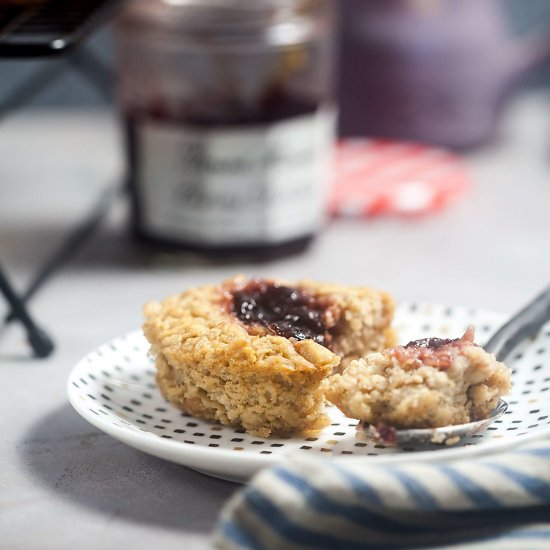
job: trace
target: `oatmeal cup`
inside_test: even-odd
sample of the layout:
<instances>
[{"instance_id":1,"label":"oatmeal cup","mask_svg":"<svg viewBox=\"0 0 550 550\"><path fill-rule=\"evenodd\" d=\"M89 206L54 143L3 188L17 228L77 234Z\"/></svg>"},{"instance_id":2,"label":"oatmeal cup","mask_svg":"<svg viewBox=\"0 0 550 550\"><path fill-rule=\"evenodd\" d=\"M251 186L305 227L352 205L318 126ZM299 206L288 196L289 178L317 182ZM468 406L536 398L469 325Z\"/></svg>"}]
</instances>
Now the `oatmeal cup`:
<instances>
[{"instance_id":1,"label":"oatmeal cup","mask_svg":"<svg viewBox=\"0 0 550 550\"><path fill-rule=\"evenodd\" d=\"M394 343L394 334L390 327L394 308L394 302L388 294L370 289L305 281L290 283L273 279L250 279L236 277L221 284L193 288L159 302L150 302L144 306L145 322L143 328L156 360L158 385L162 393L171 403L194 416L228 425L242 426L249 433L263 437L271 435L319 429L328 423L325 413L325 398L321 383L340 365L368 352L380 350Z\"/></svg>"}]
</instances>

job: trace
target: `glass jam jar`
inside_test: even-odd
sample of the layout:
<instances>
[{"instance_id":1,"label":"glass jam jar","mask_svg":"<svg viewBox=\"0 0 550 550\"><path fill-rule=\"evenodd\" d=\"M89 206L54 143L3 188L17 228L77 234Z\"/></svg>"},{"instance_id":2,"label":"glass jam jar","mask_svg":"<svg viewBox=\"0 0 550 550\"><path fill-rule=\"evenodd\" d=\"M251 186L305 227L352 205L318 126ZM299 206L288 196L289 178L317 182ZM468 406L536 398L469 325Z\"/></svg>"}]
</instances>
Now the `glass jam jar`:
<instances>
[{"instance_id":1,"label":"glass jam jar","mask_svg":"<svg viewBox=\"0 0 550 550\"><path fill-rule=\"evenodd\" d=\"M303 250L323 225L335 124L333 93L334 6L331 0L132 0L122 13L117 24L118 60L118 93L126 130L129 189L131 193L133 230L138 237L154 244L214 254L243 253L265 258Z\"/></svg>"}]
</instances>

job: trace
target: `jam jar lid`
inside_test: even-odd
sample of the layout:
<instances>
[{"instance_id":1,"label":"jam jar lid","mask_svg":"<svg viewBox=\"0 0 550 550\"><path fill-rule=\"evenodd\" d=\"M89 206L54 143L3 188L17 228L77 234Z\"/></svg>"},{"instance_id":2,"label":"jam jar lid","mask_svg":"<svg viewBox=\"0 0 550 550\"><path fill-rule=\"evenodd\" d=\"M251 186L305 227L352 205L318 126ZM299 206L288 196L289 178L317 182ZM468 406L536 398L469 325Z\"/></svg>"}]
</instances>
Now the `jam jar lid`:
<instances>
[{"instance_id":1,"label":"jam jar lid","mask_svg":"<svg viewBox=\"0 0 550 550\"><path fill-rule=\"evenodd\" d=\"M311 38L312 34L325 31L330 27L334 9L333 0L132 0L121 14L120 21L127 31L148 32L155 34L170 33L178 33L181 39L208 39L209 43L240 41L264 35L268 38L270 43L280 45L297 43Z\"/></svg>"}]
</instances>

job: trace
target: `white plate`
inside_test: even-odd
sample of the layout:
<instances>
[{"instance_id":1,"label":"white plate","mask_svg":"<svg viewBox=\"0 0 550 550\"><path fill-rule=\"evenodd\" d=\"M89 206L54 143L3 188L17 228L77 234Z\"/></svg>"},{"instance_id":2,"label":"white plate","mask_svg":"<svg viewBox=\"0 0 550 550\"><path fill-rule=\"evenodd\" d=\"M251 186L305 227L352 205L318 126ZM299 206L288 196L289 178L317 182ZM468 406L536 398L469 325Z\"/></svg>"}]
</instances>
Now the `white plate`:
<instances>
[{"instance_id":1,"label":"white plate","mask_svg":"<svg viewBox=\"0 0 550 550\"><path fill-rule=\"evenodd\" d=\"M147 355L148 344L139 330L105 344L85 357L75 366L68 380L68 393L71 404L88 421L106 433L137 449L217 477L238 481L245 480L262 468L291 455L313 455L342 460L359 460L367 462L427 461L489 453L517 445L527 440L550 435L550 325L546 325L536 338L521 344L509 357L507 363L513 370L513 392L506 399L509 404L508 412L484 432L466 440L458 447L437 447L428 450L402 449L376 444L356 435L356 421L345 417L335 408L330 409L332 424L314 437L258 438L237 429L196 419L171 406L161 395L155 384L155 370L152 358ZM456 307L428 305L401 304L396 313L395 325L401 343L428 336L459 337L470 322L476 326L478 342L483 344L504 319L501 315Z\"/></svg>"}]
</instances>

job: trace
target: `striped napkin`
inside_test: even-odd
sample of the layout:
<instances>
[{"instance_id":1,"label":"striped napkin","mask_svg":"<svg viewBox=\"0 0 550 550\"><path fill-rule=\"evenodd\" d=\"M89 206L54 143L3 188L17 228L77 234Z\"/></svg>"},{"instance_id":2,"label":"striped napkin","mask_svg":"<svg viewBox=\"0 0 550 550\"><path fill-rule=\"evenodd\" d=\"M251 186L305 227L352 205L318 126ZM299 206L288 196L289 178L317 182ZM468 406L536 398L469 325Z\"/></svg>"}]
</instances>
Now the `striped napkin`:
<instances>
[{"instance_id":1,"label":"striped napkin","mask_svg":"<svg viewBox=\"0 0 550 550\"><path fill-rule=\"evenodd\" d=\"M500 454L472 459L445 462L378 465L352 460L348 462L306 457L296 457L260 473L228 502L223 510L214 535L216 547L225 550L248 549L338 549L456 547L487 549L550 549L550 440L543 440Z\"/></svg>"}]
</instances>

